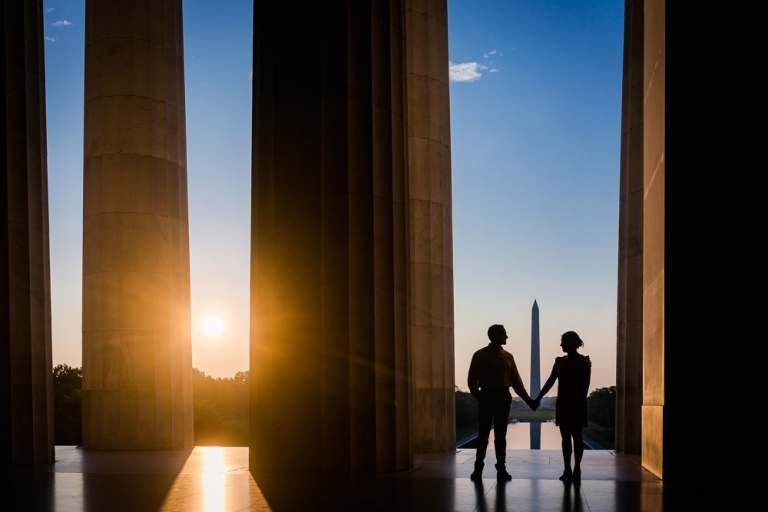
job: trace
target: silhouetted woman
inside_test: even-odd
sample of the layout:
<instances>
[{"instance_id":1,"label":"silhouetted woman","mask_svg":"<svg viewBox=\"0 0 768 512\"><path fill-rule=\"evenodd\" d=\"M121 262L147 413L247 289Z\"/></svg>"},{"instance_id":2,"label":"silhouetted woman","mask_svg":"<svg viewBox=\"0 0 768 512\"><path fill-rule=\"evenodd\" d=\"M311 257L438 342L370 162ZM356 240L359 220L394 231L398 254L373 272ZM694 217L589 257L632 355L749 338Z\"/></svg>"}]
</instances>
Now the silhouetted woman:
<instances>
[{"instance_id":1,"label":"silhouetted woman","mask_svg":"<svg viewBox=\"0 0 768 512\"><path fill-rule=\"evenodd\" d=\"M544 397L558 379L558 388L556 402L556 424L560 429L562 440L562 448L565 470L559 480L579 480L581 475L580 465L584 449L582 435L582 429L587 426L587 396L591 374L591 362L588 356L580 355L577 350L585 345L576 332L570 331L562 334L560 346L567 355L555 358L555 363L551 374L536 400L538 402ZM573 470L570 469L571 452L575 452L575 462Z\"/></svg>"}]
</instances>

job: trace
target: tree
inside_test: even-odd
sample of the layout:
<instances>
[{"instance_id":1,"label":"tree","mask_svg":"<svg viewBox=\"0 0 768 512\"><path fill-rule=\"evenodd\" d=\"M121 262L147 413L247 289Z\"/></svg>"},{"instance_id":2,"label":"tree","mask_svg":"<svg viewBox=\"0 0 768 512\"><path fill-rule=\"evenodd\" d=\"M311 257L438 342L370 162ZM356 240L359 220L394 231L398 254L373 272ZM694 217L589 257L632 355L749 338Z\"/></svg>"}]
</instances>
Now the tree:
<instances>
[{"instance_id":1,"label":"tree","mask_svg":"<svg viewBox=\"0 0 768 512\"><path fill-rule=\"evenodd\" d=\"M195 439L195 445L240 446L248 446L249 421L249 372L239 372L232 378L214 378L193 367L192 373L193 381Z\"/></svg>"},{"instance_id":2,"label":"tree","mask_svg":"<svg viewBox=\"0 0 768 512\"><path fill-rule=\"evenodd\" d=\"M79 445L82 441L82 369L70 367L61 363L53 369L54 424L54 437L56 445Z\"/></svg>"},{"instance_id":3,"label":"tree","mask_svg":"<svg viewBox=\"0 0 768 512\"><path fill-rule=\"evenodd\" d=\"M456 434L458 439L464 437L477 431L478 427L478 404L474 397L472 397L470 393L462 391L456 386L455 393Z\"/></svg>"},{"instance_id":4,"label":"tree","mask_svg":"<svg viewBox=\"0 0 768 512\"><path fill-rule=\"evenodd\" d=\"M600 388L593 391L588 397L588 412L590 421L606 428L615 429L615 414L616 392L616 386L612 386L607 388Z\"/></svg>"}]
</instances>

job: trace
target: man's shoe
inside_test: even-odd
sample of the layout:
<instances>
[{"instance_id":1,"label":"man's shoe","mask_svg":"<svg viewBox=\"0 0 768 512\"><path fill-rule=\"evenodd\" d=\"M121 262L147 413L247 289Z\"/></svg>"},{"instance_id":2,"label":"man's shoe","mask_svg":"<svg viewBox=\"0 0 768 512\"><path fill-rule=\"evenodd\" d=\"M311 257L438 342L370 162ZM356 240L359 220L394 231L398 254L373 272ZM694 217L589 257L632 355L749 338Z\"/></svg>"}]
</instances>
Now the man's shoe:
<instances>
[{"instance_id":1,"label":"man's shoe","mask_svg":"<svg viewBox=\"0 0 768 512\"><path fill-rule=\"evenodd\" d=\"M478 463L476 462L475 464L473 473L470 475L470 479L474 481L475 480L481 480L482 478L482 472L484 465L484 463Z\"/></svg>"},{"instance_id":2,"label":"man's shoe","mask_svg":"<svg viewBox=\"0 0 768 512\"><path fill-rule=\"evenodd\" d=\"M508 481L512 479L511 475L506 471L505 465L501 464L496 464L497 474L497 479L500 480L506 480Z\"/></svg>"}]
</instances>

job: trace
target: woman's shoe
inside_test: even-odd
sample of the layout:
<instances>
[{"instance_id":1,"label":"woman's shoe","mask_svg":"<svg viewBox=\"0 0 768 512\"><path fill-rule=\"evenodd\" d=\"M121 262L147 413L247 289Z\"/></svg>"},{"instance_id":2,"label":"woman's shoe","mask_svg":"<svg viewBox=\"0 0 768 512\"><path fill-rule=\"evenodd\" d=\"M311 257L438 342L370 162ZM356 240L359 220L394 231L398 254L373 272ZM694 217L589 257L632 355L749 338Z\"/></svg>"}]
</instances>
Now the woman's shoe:
<instances>
[{"instance_id":1,"label":"woman's shoe","mask_svg":"<svg viewBox=\"0 0 768 512\"><path fill-rule=\"evenodd\" d=\"M559 480L563 481L567 481L571 480L572 476L572 472L570 468L568 470L567 468L559 478Z\"/></svg>"},{"instance_id":2,"label":"woman's shoe","mask_svg":"<svg viewBox=\"0 0 768 512\"><path fill-rule=\"evenodd\" d=\"M581 474L581 473L580 469L577 469L572 472L571 480L576 482L580 482Z\"/></svg>"}]
</instances>

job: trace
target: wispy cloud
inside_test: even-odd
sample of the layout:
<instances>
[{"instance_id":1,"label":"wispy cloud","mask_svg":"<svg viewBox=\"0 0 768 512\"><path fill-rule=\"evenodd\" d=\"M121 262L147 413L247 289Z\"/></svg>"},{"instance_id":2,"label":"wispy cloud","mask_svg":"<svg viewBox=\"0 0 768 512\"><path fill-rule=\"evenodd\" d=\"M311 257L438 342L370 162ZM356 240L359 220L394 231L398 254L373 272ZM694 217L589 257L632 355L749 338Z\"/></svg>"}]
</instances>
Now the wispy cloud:
<instances>
[{"instance_id":1,"label":"wispy cloud","mask_svg":"<svg viewBox=\"0 0 768 512\"><path fill-rule=\"evenodd\" d=\"M45 9L45 12L48 13L55 11L55 8L53 7L49 7Z\"/></svg>"},{"instance_id":2,"label":"wispy cloud","mask_svg":"<svg viewBox=\"0 0 768 512\"><path fill-rule=\"evenodd\" d=\"M487 66L474 62L457 63L449 62L449 79L453 82L474 82L482 77L481 71L486 70Z\"/></svg>"},{"instance_id":3,"label":"wispy cloud","mask_svg":"<svg viewBox=\"0 0 768 512\"><path fill-rule=\"evenodd\" d=\"M52 42L56 41L56 39L58 38L54 37L45 36L45 40L48 41Z\"/></svg>"},{"instance_id":4,"label":"wispy cloud","mask_svg":"<svg viewBox=\"0 0 768 512\"><path fill-rule=\"evenodd\" d=\"M500 70L496 68L492 68L488 71L491 73L495 73L499 71Z\"/></svg>"},{"instance_id":5,"label":"wispy cloud","mask_svg":"<svg viewBox=\"0 0 768 512\"><path fill-rule=\"evenodd\" d=\"M71 26L73 24L72 23L65 19L66 20L60 20L53 23L52 24L57 27L67 26Z\"/></svg>"}]
</instances>

